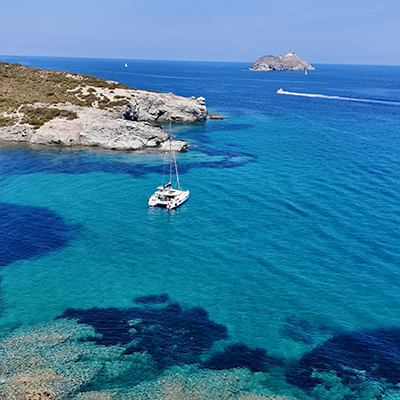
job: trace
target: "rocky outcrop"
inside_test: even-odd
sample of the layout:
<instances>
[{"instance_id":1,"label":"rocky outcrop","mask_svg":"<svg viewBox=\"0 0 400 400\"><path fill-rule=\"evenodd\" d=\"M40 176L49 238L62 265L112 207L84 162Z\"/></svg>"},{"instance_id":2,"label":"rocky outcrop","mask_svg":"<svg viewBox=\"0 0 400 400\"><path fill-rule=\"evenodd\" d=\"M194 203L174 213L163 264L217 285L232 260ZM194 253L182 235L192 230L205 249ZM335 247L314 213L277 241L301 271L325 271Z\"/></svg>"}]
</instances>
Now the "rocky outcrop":
<instances>
[{"instance_id":1,"label":"rocky outcrop","mask_svg":"<svg viewBox=\"0 0 400 400\"><path fill-rule=\"evenodd\" d=\"M208 119L213 120L224 120L227 119L222 116L222 115L214 113L212 114L208 114Z\"/></svg>"},{"instance_id":2,"label":"rocky outcrop","mask_svg":"<svg viewBox=\"0 0 400 400\"><path fill-rule=\"evenodd\" d=\"M157 148L161 151L170 151L169 134L154 122L172 122L189 123L206 120L208 114L204 97L191 97L187 98L168 93L162 93L133 89L116 83L78 74L73 75L60 72L59 75L47 77L48 72L27 67L11 65L4 67L6 72L10 69L16 74L31 74L30 79L34 79L39 74L50 85L55 81L60 81L57 97L67 100L51 103L46 101L31 103L24 103L19 99L21 90L30 90L30 86L22 88L15 84L20 76L15 75L15 81L6 82L5 90L13 89L13 97L6 99L11 106L0 111L0 140L49 145L74 146L94 146L116 150L135 150L147 148ZM176 151L185 151L188 147L187 142L181 140L173 143L172 148ZM12 106L18 99L20 105L16 107ZM75 85L71 85L71 79ZM54 86L48 86L53 90Z\"/></svg>"},{"instance_id":3,"label":"rocky outcrop","mask_svg":"<svg viewBox=\"0 0 400 400\"><path fill-rule=\"evenodd\" d=\"M95 146L115 150L136 150L146 148L157 148L165 142L168 143L169 135L159 126L152 125L148 122L127 120L114 115L108 111L91 108L68 105L59 105L58 107L76 112L79 117L73 120L67 120L60 118L53 119L37 129L25 123L8 126L0 128L0 139L8 141L21 142L28 142L34 144L70 146ZM173 149L178 152L187 150L187 142L179 140L174 143ZM169 144L159 149L164 152L169 150Z\"/></svg>"},{"instance_id":4,"label":"rocky outcrop","mask_svg":"<svg viewBox=\"0 0 400 400\"><path fill-rule=\"evenodd\" d=\"M249 67L249 71L295 71L312 70L316 70L312 66L300 58L296 53L291 53L290 50L288 54L276 56L267 55L260 58Z\"/></svg>"},{"instance_id":5,"label":"rocky outcrop","mask_svg":"<svg viewBox=\"0 0 400 400\"><path fill-rule=\"evenodd\" d=\"M194 97L186 98L169 93L158 93L142 91L134 91L128 104L121 109L121 114L124 118L135 121L147 121L168 122L166 121L188 123L199 121L204 121L207 117L207 110L205 106L205 100L202 96L198 98Z\"/></svg>"}]
</instances>

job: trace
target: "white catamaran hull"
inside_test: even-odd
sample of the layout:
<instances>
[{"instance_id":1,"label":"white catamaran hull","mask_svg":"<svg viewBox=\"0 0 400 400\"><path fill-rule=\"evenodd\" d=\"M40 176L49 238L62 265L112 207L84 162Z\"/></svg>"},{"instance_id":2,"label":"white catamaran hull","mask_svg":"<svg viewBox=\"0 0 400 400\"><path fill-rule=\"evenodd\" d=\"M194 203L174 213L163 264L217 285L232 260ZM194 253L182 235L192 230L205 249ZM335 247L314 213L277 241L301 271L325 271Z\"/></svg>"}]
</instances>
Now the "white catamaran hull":
<instances>
[{"instance_id":1,"label":"white catamaran hull","mask_svg":"<svg viewBox=\"0 0 400 400\"><path fill-rule=\"evenodd\" d=\"M168 202L167 207L169 210L176 208L182 204L188 199L190 191L181 191L181 193L177 196Z\"/></svg>"},{"instance_id":2,"label":"white catamaran hull","mask_svg":"<svg viewBox=\"0 0 400 400\"><path fill-rule=\"evenodd\" d=\"M185 191L172 189L170 190L159 190L154 193L149 199L148 203L150 207L164 207L170 210L176 208L185 202L188 199L190 191Z\"/></svg>"},{"instance_id":3,"label":"white catamaran hull","mask_svg":"<svg viewBox=\"0 0 400 400\"><path fill-rule=\"evenodd\" d=\"M187 200L190 192L188 191L181 190L180 186L177 166L175 156L175 154L172 150L171 145L171 135L170 138L170 179L168 183L162 186L157 187L157 191L149 198L148 203L150 207L156 207L154 206L164 207L170 210L177 208ZM171 184L172 180L172 169L173 165L175 167L175 171L177 184L178 188L174 189Z\"/></svg>"}]
</instances>

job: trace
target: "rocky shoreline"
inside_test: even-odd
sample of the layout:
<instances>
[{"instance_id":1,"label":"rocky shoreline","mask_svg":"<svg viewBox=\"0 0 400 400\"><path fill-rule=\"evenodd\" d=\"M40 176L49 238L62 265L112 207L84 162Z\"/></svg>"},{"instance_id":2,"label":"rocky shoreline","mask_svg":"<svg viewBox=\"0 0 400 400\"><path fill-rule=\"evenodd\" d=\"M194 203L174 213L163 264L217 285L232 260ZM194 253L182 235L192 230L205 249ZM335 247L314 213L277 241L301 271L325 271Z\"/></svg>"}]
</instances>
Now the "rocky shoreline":
<instances>
[{"instance_id":1,"label":"rocky shoreline","mask_svg":"<svg viewBox=\"0 0 400 400\"><path fill-rule=\"evenodd\" d=\"M124 86L112 82L99 80L99 84L85 84L86 76L56 71L61 74L63 80L73 80L78 83L73 89L61 88L70 101L53 103L39 102L20 104L16 107L9 107L0 113L0 140L46 145L99 147L112 150L136 150L150 148L168 151L170 147L168 133L155 123L171 122L190 123L206 120L208 114L204 97L191 97L187 98L168 93L160 93L116 86ZM41 73L46 78L49 72L19 65L16 71L27 72ZM188 146L186 141L173 141L173 149L178 152L187 150Z\"/></svg>"}]
</instances>

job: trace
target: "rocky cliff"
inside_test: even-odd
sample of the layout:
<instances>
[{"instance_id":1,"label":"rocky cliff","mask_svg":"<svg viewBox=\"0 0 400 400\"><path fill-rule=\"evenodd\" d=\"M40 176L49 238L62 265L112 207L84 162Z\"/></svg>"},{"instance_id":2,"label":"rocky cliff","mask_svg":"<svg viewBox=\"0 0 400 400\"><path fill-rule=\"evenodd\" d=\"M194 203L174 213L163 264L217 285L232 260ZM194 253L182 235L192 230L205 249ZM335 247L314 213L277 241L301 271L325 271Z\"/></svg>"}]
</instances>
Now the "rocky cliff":
<instances>
[{"instance_id":1,"label":"rocky cliff","mask_svg":"<svg viewBox=\"0 0 400 400\"><path fill-rule=\"evenodd\" d=\"M295 53L290 52L287 54L276 56L267 55L260 58L252 64L249 68L250 71L292 71L315 70L312 66L303 60Z\"/></svg>"},{"instance_id":2,"label":"rocky cliff","mask_svg":"<svg viewBox=\"0 0 400 400\"><path fill-rule=\"evenodd\" d=\"M102 79L60 71L47 71L15 64L0 63L0 140L52 145L73 146L77 145L88 146L99 146L107 149L126 150L134 150L151 147L167 150L166 142L169 136L161 127L151 123L168 121L187 123L206 120L207 114L204 97L185 98L177 95L140 90ZM178 151L187 150L187 143L183 141L175 141L174 148Z\"/></svg>"}]
</instances>

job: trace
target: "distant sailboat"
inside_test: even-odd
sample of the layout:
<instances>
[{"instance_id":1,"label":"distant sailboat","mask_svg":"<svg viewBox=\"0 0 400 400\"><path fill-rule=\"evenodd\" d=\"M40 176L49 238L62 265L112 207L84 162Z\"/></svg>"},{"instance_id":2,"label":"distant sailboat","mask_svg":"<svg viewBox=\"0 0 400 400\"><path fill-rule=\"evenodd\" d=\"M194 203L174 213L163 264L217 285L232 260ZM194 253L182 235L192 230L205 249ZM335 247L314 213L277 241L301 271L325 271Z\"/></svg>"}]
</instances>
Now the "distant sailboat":
<instances>
[{"instance_id":1,"label":"distant sailboat","mask_svg":"<svg viewBox=\"0 0 400 400\"><path fill-rule=\"evenodd\" d=\"M129 64L125 63L125 67L128 67L128 65Z\"/></svg>"},{"instance_id":2,"label":"distant sailboat","mask_svg":"<svg viewBox=\"0 0 400 400\"><path fill-rule=\"evenodd\" d=\"M307 75L307 69L305 69L305 75Z\"/></svg>"}]
</instances>

